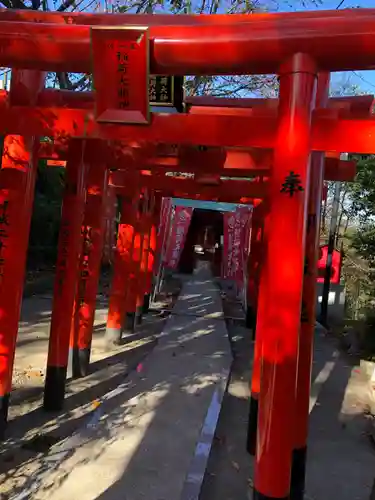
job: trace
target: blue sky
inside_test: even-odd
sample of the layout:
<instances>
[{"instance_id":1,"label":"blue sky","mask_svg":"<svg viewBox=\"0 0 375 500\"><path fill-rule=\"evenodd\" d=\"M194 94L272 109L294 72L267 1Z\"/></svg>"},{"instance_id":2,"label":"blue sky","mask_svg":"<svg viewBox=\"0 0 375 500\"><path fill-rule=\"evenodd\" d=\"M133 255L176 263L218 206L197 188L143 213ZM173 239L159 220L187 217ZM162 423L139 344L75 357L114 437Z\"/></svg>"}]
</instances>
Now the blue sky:
<instances>
[{"instance_id":1,"label":"blue sky","mask_svg":"<svg viewBox=\"0 0 375 500\"><path fill-rule=\"evenodd\" d=\"M306 5L305 6L300 2L293 0L288 1L286 0L265 0L263 3L267 6L270 11L276 11L280 12L284 11L319 10L332 10L337 8L340 3L340 9L359 7L366 8L375 8L375 0L346 0L341 4L341 0L321 0L320 5L318 6L314 5L311 0L305 0ZM358 85L363 92L375 94L375 71L360 71L358 72L349 72L332 74L332 83L351 82L349 84Z\"/></svg>"}]
</instances>

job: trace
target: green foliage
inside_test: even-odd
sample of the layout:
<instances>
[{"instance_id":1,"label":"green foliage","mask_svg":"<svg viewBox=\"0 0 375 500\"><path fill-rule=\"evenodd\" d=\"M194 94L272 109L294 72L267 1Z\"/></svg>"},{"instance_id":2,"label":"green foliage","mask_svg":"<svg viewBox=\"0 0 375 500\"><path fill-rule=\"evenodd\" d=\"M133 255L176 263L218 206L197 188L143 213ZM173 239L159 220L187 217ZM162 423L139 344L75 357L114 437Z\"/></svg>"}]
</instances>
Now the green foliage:
<instances>
[{"instance_id":1,"label":"green foliage","mask_svg":"<svg viewBox=\"0 0 375 500\"><path fill-rule=\"evenodd\" d=\"M55 263L57 251L57 245L61 212L61 204L65 172L63 168L57 167L47 167L45 160L39 162L35 193L33 212L30 231L28 255L28 268L33 268L50 267Z\"/></svg>"},{"instance_id":2,"label":"green foliage","mask_svg":"<svg viewBox=\"0 0 375 500\"><path fill-rule=\"evenodd\" d=\"M349 186L353 209L359 220L361 226L361 230L365 229L367 232L375 222L370 219L375 216L375 155L371 155L366 158L360 159L357 164L357 174L355 182Z\"/></svg>"},{"instance_id":3,"label":"green foliage","mask_svg":"<svg viewBox=\"0 0 375 500\"><path fill-rule=\"evenodd\" d=\"M375 186L375 156L371 155L363 158L359 156L352 158L358 160L356 181L347 185L349 203L346 208L351 219L351 227L346 235L346 255L344 265L344 272L351 314L354 319L360 319L367 316L369 322L374 315L373 308L375 301Z\"/></svg>"}]
</instances>

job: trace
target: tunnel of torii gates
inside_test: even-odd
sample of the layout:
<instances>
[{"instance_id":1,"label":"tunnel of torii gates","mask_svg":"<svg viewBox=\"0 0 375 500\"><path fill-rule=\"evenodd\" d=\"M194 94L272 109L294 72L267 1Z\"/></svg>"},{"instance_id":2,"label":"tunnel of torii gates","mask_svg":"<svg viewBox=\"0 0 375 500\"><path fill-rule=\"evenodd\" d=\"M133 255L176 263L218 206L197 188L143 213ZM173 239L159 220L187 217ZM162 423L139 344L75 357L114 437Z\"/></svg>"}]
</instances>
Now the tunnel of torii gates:
<instances>
[{"instance_id":1,"label":"tunnel of torii gates","mask_svg":"<svg viewBox=\"0 0 375 500\"><path fill-rule=\"evenodd\" d=\"M257 317L248 449L255 454L254 499L303 499L307 446L307 432L315 298L319 219L323 179L353 180L353 164L340 161L340 152L374 153L375 121L371 116L372 97L328 99L329 74L333 71L373 69L375 54L375 9L272 14L177 16L67 13L2 10L0 14L0 66L12 68L11 89L0 96L0 135L5 137L0 174L0 276L0 428L3 436L7 421L12 370L20 310L37 163L38 158L66 159L66 170L44 398L45 410L60 410L63 405L69 353L74 377L87 373L102 241L103 204L109 185L121 196L122 206L106 335L110 342L118 342L122 329L134 328L134 316L150 292L153 263L158 257L156 232L161 195L252 203L253 209L248 295L252 314ZM280 83L278 100L246 100L193 99L179 112L150 112L149 75L168 77L277 73ZM93 73L95 94L44 90L47 71ZM194 180L172 176L175 171L196 173ZM227 179L235 170L235 177L253 177L253 181ZM39 141L51 137L52 144Z\"/></svg>"}]
</instances>

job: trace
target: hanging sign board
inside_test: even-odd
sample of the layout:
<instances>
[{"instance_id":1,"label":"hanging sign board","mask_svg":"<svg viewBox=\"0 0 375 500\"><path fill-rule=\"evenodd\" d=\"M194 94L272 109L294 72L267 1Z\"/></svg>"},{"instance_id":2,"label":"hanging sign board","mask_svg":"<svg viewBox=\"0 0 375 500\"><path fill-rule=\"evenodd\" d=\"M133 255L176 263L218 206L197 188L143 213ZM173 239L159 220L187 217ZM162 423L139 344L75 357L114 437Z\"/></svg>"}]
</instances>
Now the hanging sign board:
<instances>
[{"instance_id":1,"label":"hanging sign board","mask_svg":"<svg viewBox=\"0 0 375 500\"><path fill-rule=\"evenodd\" d=\"M93 74L96 93L96 120L101 123L144 124L148 124L150 120L149 103L149 46L148 27L106 27L96 26L91 28L91 41Z\"/></svg>"},{"instance_id":2,"label":"hanging sign board","mask_svg":"<svg viewBox=\"0 0 375 500\"><path fill-rule=\"evenodd\" d=\"M159 75L155 76L151 76L149 82L149 101L151 105L156 106L175 107L180 113L182 110L184 97L183 86L183 77L177 76L162 76Z\"/></svg>"}]
</instances>

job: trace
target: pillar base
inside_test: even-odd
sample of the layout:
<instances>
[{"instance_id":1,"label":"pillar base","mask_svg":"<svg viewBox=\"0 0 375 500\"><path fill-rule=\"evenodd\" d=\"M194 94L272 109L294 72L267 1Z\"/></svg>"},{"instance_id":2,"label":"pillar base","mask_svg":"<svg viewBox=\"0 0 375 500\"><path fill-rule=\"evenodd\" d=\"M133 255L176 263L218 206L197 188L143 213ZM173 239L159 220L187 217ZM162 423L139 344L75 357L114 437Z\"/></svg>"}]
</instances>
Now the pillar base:
<instances>
[{"instance_id":1,"label":"pillar base","mask_svg":"<svg viewBox=\"0 0 375 500\"><path fill-rule=\"evenodd\" d=\"M125 318L125 322L123 330L123 332L127 334L131 334L135 332L135 327L136 313L134 312L130 313L126 313Z\"/></svg>"},{"instance_id":2,"label":"pillar base","mask_svg":"<svg viewBox=\"0 0 375 500\"><path fill-rule=\"evenodd\" d=\"M139 306L138 308L137 306L136 317L136 325L140 325L142 324L143 316L142 318L143 310L143 306Z\"/></svg>"},{"instance_id":3,"label":"pillar base","mask_svg":"<svg viewBox=\"0 0 375 500\"><path fill-rule=\"evenodd\" d=\"M67 367L51 366L47 367L46 375L44 393L43 409L46 411L60 411L63 407L65 395L65 389L67 374Z\"/></svg>"},{"instance_id":4,"label":"pillar base","mask_svg":"<svg viewBox=\"0 0 375 500\"><path fill-rule=\"evenodd\" d=\"M9 408L10 394L6 394L2 396L0 396L0 440L2 440L5 438L5 434L8 423L8 414Z\"/></svg>"},{"instance_id":5,"label":"pillar base","mask_svg":"<svg viewBox=\"0 0 375 500\"><path fill-rule=\"evenodd\" d=\"M250 398L249 416L248 423L247 441L246 446L247 451L250 455L255 456L256 452L257 425L258 417L258 400L252 396Z\"/></svg>"},{"instance_id":6,"label":"pillar base","mask_svg":"<svg viewBox=\"0 0 375 500\"><path fill-rule=\"evenodd\" d=\"M305 447L293 450L292 455L291 485L290 496L290 500L304 500L305 482L306 469L307 451L307 445Z\"/></svg>"},{"instance_id":7,"label":"pillar base","mask_svg":"<svg viewBox=\"0 0 375 500\"><path fill-rule=\"evenodd\" d=\"M107 327L106 329L105 336L105 344L107 349L110 349L114 347L112 346L116 346L120 345L122 338L122 333L121 328L111 328Z\"/></svg>"},{"instance_id":8,"label":"pillar base","mask_svg":"<svg viewBox=\"0 0 375 500\"><path fill-rule=\"evenodd\" d=\"M143 314L148 314L150 306L150 294L148 293L149 294L145 294L144 299L143 308L142 310Z\"/></svg>"},{"instance_id":9,"label":"pillar base","mask_svg":"<svg viewBox=\"0 0 375 500\"><path fill-rule=\"evenodd\" d=\"M254 487L253 496L253 500L289 500L289 498L288 496L280 497L276 497L272 496L264 495L261 493L257 492L255 488Z\"/></svg>"},{"instance_id":10,"label":"pillar base","mask_svg":"<svg viewBox=\"0 0 375 500\"><path fill-rule=\"evenodd\" d=\"M71 374L73 378L80 378L85 376L89 374L90 355L91 351L90 347L85 348L81 349L77 347L73 347L75 348L70 348L69 357L69 366L68 370Z\"/></svg>"}]
</instances>

